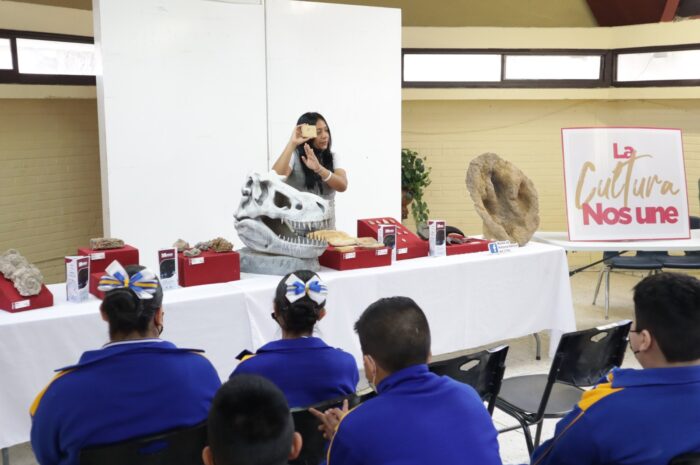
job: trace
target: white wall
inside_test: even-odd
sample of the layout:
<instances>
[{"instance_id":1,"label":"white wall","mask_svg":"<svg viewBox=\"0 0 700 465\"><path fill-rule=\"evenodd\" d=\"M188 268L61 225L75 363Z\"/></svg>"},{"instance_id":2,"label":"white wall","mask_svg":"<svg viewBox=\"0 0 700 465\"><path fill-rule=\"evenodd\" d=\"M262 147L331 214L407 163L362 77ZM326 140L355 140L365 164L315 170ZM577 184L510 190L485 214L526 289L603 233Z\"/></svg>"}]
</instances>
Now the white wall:
<instances>
[{"instance_id":1,"label":"white wall","mask_svg":"<svg viewBox=\"0 0 700 465\"><path fill-rule=\"evenodd\" d=\"M103 73L98 78L98 92L105 234L121 238L141 249L142 264L153 265L157 248L172 244L179 236L193 243L219 236L234 239L233 213L239 201L241 182L248 171L267 169L266 158L265 62L264 53L264 11L262 6L188 0L95 0L95 38L102 55Z\"/></svg>"},{"instance_id":2,"label":"white wall","mask_svg":"<svg viewBox=\"0 0 700 465\"><path fill-rule=\"evenodd\" d=\"M354 234L358 218L389 215L399 218L401 110L400 67L401 30L399 10L281 0L268 0L265 6L198 0L95 0L95 37L102 54L103 70L98 86L105 234L121 238L141 249L143 264L154 265L155 250L181 237L193 243L220 235L232 239L237 248L242 245L235 235L232 216L238 204L244 175L251 171L266 172L284 146L300 113L317 110L326 116L333 132L333 149L341 155L349 175L349 190L337 196L337 227Z\"/></svg>"},{"instance_id":3,"label":"white wall","mask_svg":"<svg viewBox=\"0 0 700 465\"><path fill-rule=\"evenodd\" d=\"M348 173L349 189L336 195L337 228L355 235L357 219L378 216L392 216L400 220L401 70L401 11L394 9L283 0L267 0L269 129L270 163L274 162L286 143L299 116L307 111L317 111L327 118L333 137L333 151L339 154Z\"/></svg>"}]
</instances>

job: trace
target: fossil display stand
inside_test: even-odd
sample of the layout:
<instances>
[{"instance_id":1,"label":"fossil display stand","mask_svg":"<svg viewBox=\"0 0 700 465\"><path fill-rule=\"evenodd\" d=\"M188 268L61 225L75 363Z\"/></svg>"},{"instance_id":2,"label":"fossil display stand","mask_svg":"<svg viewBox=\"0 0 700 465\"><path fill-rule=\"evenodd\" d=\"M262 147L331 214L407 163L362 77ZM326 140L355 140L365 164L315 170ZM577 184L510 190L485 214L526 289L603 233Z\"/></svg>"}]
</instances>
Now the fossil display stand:
<instances>
[{"instance_id":1,"label":"fossil display stand","mask_svg":"<svg viewBox=\"0 0 700 465\"><path fill-rule=\"evenodd\" d=\"M221 283L240 280L241 262L239 253L234 251L224 252L202 251L201 254L195 257L186 257L182 253L178 253L178 268L179 284L184 287L208 284Z\"/></svg>"},{"instance_id":2,"label":"fossil display stand","mask_svg":"<svg viewBox=\"0 0 700 465\"><path fill-rule=\"evenodd\" d=\"M53 294L42 284L41 289L38 295L32 296L23 296L19 294L12 281L8 280L0 275L0 310L4 310L12 313L40 308L53 306Z\"/></svg>"},{"instance_id":3,"label":"fossil display stand","mask_svg":"<svg viewBox=\"0 0 700 465\"><path fill-rule=\"evenodd\" d=\"M402 260L428 256L429 248L428 242L422 239L408 229L395 219L390 217L382 217L378 218L362 219L357 221L357 237L372 237L376 239L378 236L378 229L380 225L385 224L396 225L396 260Z\"/></svg>"},{"instance_id":4,"label":"fossil display stand","mask_svg":"<svg viewBox=\"0 0 700 465\"><path fill-rule=\"evenodd\" d=\"M90 269L91 273L104 272L107 267L112 261L116 260L124 267L131 265L139 264L139 250L126 244L124 247L119 248L98 250L87 247L81 247L77 249L77 255L90 257Z\"/></svg>"},{"instance_id":5,"label":"fossil display stand","mask_svg":"<svg viewBox=\"0 0 700 465\"><path fill-rule=\"evenodd\" d=\"M387 247L373 249L356 247L354 251L341 252L330 246L325 253L319 257L319 263L323 266L339 270L346 270L386 266L391 265L391 249Z\"/></svg>"}]
</instances>

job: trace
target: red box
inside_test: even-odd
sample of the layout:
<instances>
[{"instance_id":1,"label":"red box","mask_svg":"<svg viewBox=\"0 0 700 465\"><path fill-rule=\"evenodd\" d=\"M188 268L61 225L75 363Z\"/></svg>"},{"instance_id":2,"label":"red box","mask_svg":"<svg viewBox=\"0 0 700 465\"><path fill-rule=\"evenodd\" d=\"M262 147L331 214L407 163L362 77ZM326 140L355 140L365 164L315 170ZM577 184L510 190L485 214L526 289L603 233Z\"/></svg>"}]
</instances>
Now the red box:
<instances>
[{"instance_id":1,"label":"red box","mask_svg":"<svg viewBox=\"0 0 700 465\"><path fill-rule=\"evenodd\" d=\"M330 245L327 250L319 257L319 263L323 266L339 270L346 270L375 267L386 266L391 265L391 249L388 247L373 249L356 247L353 252L340 252Z\"/></svg>"},{"instance_id":2,"label":"red box","mask_svg":"<svg viewBox=\"0 0 700 465\"><path fill-rule=\"evenodd\" d=\"M488 245L490 241L474 238L466 238L469 242L461 244L447 244L446 249L448 255L454 255L477 252L488 251Z\"/></svg>"},{"instance_id":3,"label":"red box","mask_svg":"<svg viewBox=\"0 0 700 465\"><path fill-rule=\"evenodd\" d=\"M43 284L39 294L35 296L31 296L27 297L20 295L14 286L13 282L0 275L0 309L13 313L35 309L53 306L53 295Z\"/></svg>"},{"instance_id":4,"label":"red box","mask_svg":"<svg viewBox=\"0 0 700 465\"><path fill-rule=\"evenodd\" d=\"M357 237L372 237L376 239L379 225L384 224L391 224L396 226L396 259L400 260L416 258L428 256L429 252L429 245L428 241L422 239L408 229L399 222L393 218L387 217L382 217L378 218L362 219L357 221Z\"/></svg>"},{"instance_id":5,"label":"red box","mask_svg":"<svg viewBox=\"0 0 700 465\"><path fill-rule=\"evenodd\" d=\"M104 299L104 292L100 291L97 289L99 281L105 274L104 270L98 272L94 272L90 274L89 287L90 293L100 299Z\"/></svg>"},{"instance_id":6,"label":"red box","mask_svg":"<svg viewBox=\"0 0 700 465\"><path fill-rule=\"evenodd\" d=\"M212 251L203 251L199 256L193 257L186 257L181 253L178 254L178 262L179 284L184 287L207 284L220 283L232 281L236 281L240 279L240 257L238 253L234 251L217 253Z\"/></svg>"},{"instance_id":7,"label":"red box","mask_svg":"<svg viewBox=\"0 0 700 465\"><path fill-rule=\"evenodd\" d=\"M130 265L139 265L139 250L126 244L124 247L112 249L98 250L94 250L87 247L79 247L77 255L88 256L91 258L90 265L91 274L105 271L112 261L116 260L125 268Z\"/></svg>"}]
</instances>

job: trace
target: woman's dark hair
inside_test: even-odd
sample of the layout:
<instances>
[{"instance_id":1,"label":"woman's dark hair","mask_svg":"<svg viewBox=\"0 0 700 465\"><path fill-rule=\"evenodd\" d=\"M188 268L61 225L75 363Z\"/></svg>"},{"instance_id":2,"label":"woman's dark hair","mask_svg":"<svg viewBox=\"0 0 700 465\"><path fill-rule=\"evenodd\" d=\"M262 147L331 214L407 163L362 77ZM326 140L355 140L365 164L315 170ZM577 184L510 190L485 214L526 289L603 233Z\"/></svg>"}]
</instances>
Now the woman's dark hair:
<instances>
[{"instance_id":1,"label":"woman's dark hair","mask_svg":"<svg viewBox=\"0 0 700 465\"><path fill-rule=\"evenodd\" d=\"M284 324L284 329L291 333L296 334L310 333L318 320L321 311L325 305L325 301L319 305L307 295L299 299L292 303L290 303L286 296L287 288L286 282L288 278L292 273L283 276L277 287L274 302L274 308ZM317 277L316 273L308 270L298 270L293 273L301 280L305 283Z\"/></svg>"},{"instance_id":2,"label":"woman's dark hair","mask_svg":"<svg viewBox=\"0 0 700 465\"><path fill-rule=\"evenodd\" d=\"M323 194L323 183L321 177L306 166L303 162L301 158L305 156L304 145L302 144L297 147L296 151L299 158L298 162L300 163L305 176L305 185L308 190L313 190L314 186L318 186L320 194ZM333 156L331 151L332 141L332 137L330 127L328 128L329 138L328 147L324 150L317 149L310 145L321 165L333 173L334 170ZM298 119L297 125L305 124L316 125L319 119L324 121L328 126L326 119L320 114L316 112L307 112Z\"/></svg>"},{"instance_id":3,"label":"woman's dark hair","mask_svg":"<svg viewBox=\"0 0 700 465\"><path fill-rule=\"evenodd\" d=\"M132 290L125 288L114 289L106 292L101 308L107 316L109 325L109 333L112 338L118 334L129 334L136 332L145 336L156 311L162 306L163 292L159 282L152 299L140 299ZM130 277L146 268L139 265L131 265L124 268Z\"/></svg>"}]
</instances>

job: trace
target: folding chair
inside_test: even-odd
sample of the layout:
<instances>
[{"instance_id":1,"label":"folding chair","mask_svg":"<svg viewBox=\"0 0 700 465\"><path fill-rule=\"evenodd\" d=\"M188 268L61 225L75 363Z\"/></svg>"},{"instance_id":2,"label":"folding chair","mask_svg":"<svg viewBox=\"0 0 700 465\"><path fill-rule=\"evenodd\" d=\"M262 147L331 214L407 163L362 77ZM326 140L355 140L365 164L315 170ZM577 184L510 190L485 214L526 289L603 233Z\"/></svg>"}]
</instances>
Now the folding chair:
<instances>
[{"instance_id":1,"label":"folding chair","mask_svg":"<svg viewBox=\"0 0 700 465\"><path fill-rule=\"evenodd\" d=\"M584 388L596 384L613 368L621 365L624 358L631 322L627 320L605 326L564 334L560 341L550 369L549 374L519 376L503 380L500 393L496 401L496 407L518 420L519 425L503 429L500 433L522 428L530 455L539 444L543 419L548 418L560 418L569 413L580 399ZM537 424L536 436L533 444L530 427Z\"/></svg>"},{"instance_id":2,"label":"folding chair","mask_svg":"<svg viewBox=\"0 0 700 465\"><path fill-rule=\"evenodd\" d=\"M683 256L666 256L662 261L663 268L672 269L686 269L684 270L700 269L700 251L685 251ZM695 230L700 229L700 217L690 216L689 218L691 230Z\"/></svg>"},{"instance_id":3,"label":"folding chair","mask_svg":"<svg viewBox=\"0 0 700 465\"><path fill-rule=\"evenodd\" d=\"M430 371L436 374L448 376L458 381L471 386L475 389L483 401L488 402L487 407L489 414L492 414L501 385L505 369L505 361L509 348L506 344L498 347L467 355L459 356L429 364Z\"/></svg>"},{"instance_id":4,"label":"folding chair","mask_svg":"<svg viewBox=\"0 0 700 465\"><path fill-rule=\"evenodd\" d=\"M92 446L80 451L79 465L202 465L202 451L206 444L207 438L206 421L195 426L142 437L107 445Z\"/></svg>"}]
</instances>

